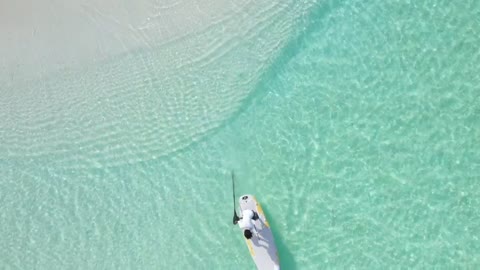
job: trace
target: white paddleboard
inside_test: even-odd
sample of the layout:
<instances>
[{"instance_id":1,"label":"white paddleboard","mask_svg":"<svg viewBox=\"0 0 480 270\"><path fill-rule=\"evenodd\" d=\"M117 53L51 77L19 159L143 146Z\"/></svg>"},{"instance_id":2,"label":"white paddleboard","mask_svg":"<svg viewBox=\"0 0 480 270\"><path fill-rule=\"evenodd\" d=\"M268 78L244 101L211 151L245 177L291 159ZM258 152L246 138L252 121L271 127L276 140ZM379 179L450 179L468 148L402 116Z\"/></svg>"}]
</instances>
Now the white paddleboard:
<instances>
[{"instance_id":1,"label":"white paddleboard","mask_svg":"<svg viewBox=\"0 0 480 270\"><path fill-rule=\"evenodd\" d=\"M256 265L258 270L280 270L279 259L277 250L271 229L261 206L253 195L247 195L249 194L240 196L239 201L239 205L242 211L248 209L252 210L257 213L258 213L259 219L254 221L255 226L259 234L259 238L254 233L251 239L244 238L250 253ZM243 238L243 231L242 236Z\"/></svg>"}]
</instances>

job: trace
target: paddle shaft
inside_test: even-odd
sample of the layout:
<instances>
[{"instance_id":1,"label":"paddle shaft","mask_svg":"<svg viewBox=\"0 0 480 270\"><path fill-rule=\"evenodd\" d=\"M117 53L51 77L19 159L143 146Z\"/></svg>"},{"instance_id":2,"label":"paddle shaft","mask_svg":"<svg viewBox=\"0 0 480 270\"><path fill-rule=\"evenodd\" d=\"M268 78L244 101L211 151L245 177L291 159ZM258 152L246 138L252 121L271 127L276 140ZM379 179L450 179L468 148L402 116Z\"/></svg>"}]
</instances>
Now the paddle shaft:
<instances>
[{"instance_id":1,"label":"paddle shaft","mask_svg":"<svg viewBox=\"0 0 480 270\"><path fill-rule=\"evenodd\" d=\"M232 170L232 185L233 197L234 211L233 222L234 226L238 222L239 218L236 212L236 205L235 188L235 182L234 173Z\"/></svg>"}]
</instances>

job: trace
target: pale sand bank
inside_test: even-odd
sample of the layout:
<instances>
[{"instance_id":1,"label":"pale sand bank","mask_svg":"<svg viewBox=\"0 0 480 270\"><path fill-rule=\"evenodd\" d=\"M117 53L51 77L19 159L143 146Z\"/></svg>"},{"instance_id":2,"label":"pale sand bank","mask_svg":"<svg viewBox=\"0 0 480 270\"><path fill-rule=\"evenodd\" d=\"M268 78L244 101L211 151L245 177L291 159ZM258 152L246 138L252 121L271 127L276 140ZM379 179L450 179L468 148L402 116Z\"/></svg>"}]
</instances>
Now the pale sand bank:
<instances>
[{"instance_id":1,"label":"pale sand bank","mask_svg":"<svg viewBox=\"0 0 480 270\"><path fill-rule=\"evenodd\" d=\"M7 60L1 64L10 73L0 95L0 150L10 158L23 158L27 156L40 162L48 162L50 156L63 167L103 167L154 159L179 150L200 139L240 109L243 102L256 88L263 75L281 52L282 48L291 41L302 15L306 13L311 5L295 1L269 1L265 0L228 4L224 1L203 3L198 6L184 2L161 5L149 2L132 6L117 6L112 3L96 6L92 3L61 5L66 14L41 6L44 13L32 15L28 24L22 24L16 16L9 15L10 27L10 41L2 45L1 53ZM34 19L42 21L38 39L28 34ZM76 22L71 24L54 23L62 20ZM18 6L9 10L25 10ZM24 49L16 47L20 42Z\"/></svg>"},{"instance_id":2,"label":"pale sand bank","mask_svg":"<svg viewBox=\"0 0 480 270\"><path fill-rule=\"evenodd\" d=\"M164 1L143 0L137 1L101 1L87 0L47 1L19 0L17 1L0 1L0 69L2 73L0 81L17 81L46 74L59 69L72 67L97 61L138 48L156 46L173 39L194 34L199 31L233 16L252 2L248 0L230 1Z\"/></svg>"}]
</instances>

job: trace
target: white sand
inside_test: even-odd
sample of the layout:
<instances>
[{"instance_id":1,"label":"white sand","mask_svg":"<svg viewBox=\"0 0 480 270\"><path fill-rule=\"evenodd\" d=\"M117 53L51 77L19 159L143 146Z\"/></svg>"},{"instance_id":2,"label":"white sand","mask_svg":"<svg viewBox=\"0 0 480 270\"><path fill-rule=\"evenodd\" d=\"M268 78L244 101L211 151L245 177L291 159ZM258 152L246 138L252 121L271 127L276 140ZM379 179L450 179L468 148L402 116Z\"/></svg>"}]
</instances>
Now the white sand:
<instances>
[{"instance_id":1,"label":"white sand","mask_svg":"<svg viewBox=\"0 0 480 270\"><path fill-rule=\"evenodd\" d=\"M165 0L156 1L152 0L121 1L107 0L98 1L91 0L41 1L31 0L18 0L14 1L0 1L0 72L0 82L9 82L37 77L62 68L68 68L104 59L110 56L120 54L139 47L152 46L201 30L233 14L247 4L249 0L223 1L203 1L200 5L199 1Z\"/></svg>"},{"instance_id":2,"label":"white sand","mask_svg":"<svg viewBox=\"0 0 480 270\"><path fill-rule=\"evenodd\" d=\"M300 17L309 5L292 0L225 1L191 2L154 3L150 0L120 5L114 1L99 4L91 2L61 4L60 0L47 6L36 6L33 2L0 7L2 42L0 46L0 68L8 72L0 72L0 150L10 158L23 157L35 158L39 162L47 162L51 156L58 166L81 168L111 166L154 159L182 149L206 135L239 110L247 97L257 89L270 66L282 53L282 48L292 40L292 32Z\"/></svg>"}]
</instances>

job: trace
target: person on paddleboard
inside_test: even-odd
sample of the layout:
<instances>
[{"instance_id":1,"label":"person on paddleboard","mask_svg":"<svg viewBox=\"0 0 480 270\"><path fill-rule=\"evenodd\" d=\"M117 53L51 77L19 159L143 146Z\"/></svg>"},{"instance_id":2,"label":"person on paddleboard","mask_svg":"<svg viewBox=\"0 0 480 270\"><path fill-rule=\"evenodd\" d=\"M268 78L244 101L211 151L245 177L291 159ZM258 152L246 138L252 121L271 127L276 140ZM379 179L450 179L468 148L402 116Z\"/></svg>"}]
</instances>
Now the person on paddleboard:
<instances>
[{"instance_id":1,"label":"person on paddleboard","mask_svg":"<svg viewBox=\"0 0 480 270\"><path fill-rule=\"evenodd\" d=\"M257 213L252 210L248 209L242 211L242 217L238 218L236 221L241 229L244 231L244 235L246 239L251 239L253 234L252 235L252 231L254 232L257 237L259 237L258 231L256 229L254 222L256 220L259 218Z\"/></svg>"}]
</instances>

